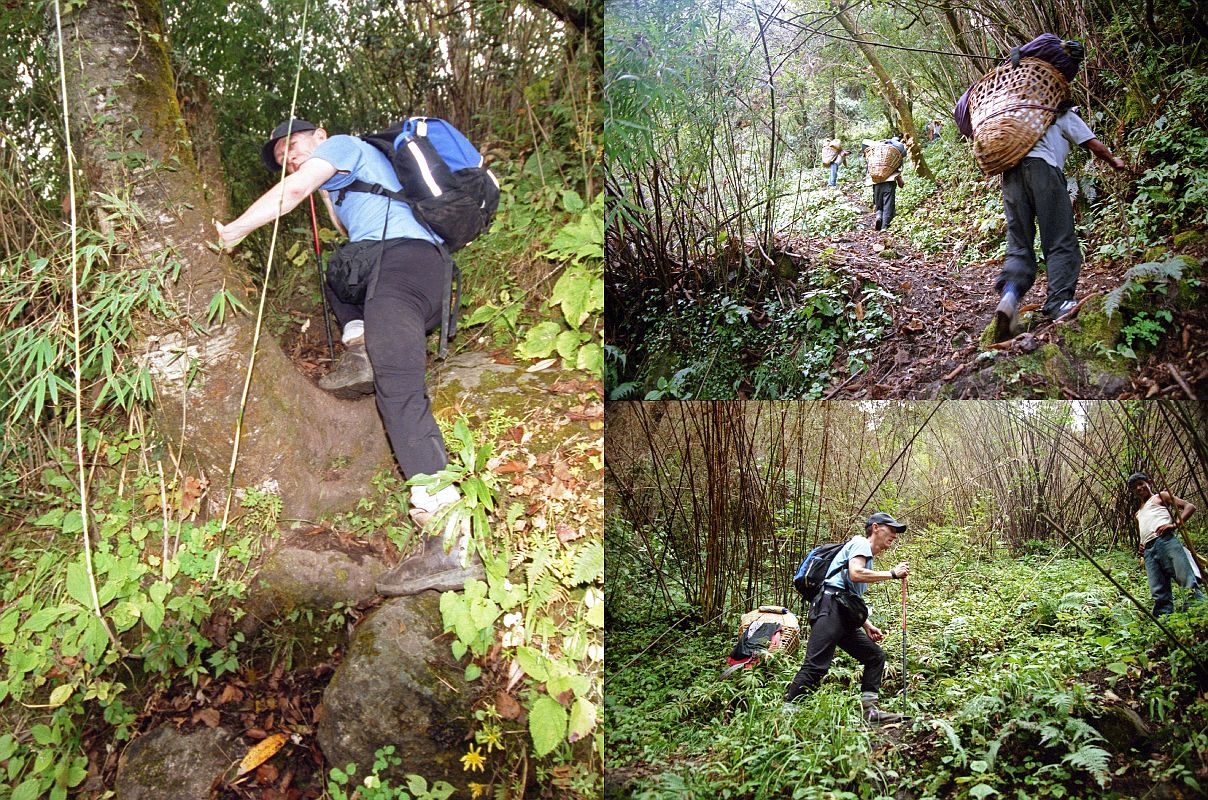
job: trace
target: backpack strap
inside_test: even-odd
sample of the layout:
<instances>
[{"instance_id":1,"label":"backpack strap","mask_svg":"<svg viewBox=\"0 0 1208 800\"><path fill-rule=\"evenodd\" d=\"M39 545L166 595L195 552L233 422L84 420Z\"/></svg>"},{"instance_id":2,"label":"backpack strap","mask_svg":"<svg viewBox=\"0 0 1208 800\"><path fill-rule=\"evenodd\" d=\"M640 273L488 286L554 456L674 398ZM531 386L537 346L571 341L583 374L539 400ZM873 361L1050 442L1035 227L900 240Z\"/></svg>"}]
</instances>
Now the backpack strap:
<instances>
[{"instance_id":1,"label":"backpack strap","mask_svg":"<svg viewBox=\"0 0 1208 800\"><path fill-rule=\"evenodd\" d=\"M380 184L367 182L357 179L346 186L338 190L335 206L341 205L347 192L358 192L378 195L402 202L408 202L402 192L387 189Z\"/></svg>"}]
</instances>

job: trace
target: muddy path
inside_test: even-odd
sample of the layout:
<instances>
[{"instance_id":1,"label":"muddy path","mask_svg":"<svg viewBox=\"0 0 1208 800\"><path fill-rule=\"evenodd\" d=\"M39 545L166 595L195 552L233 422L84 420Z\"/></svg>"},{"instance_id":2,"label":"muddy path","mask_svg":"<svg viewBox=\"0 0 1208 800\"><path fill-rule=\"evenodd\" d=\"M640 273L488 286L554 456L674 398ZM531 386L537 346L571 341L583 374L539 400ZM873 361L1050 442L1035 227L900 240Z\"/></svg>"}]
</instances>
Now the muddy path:
<instances>
[{"instance_id":1,"label":"muddy path","mask_svg":"<svg viewBox=\"0 0 1208 800\"><path fill-rule=\"evenodd\" d=\"M1078 284L1079 309L1054 324L1038 313L1047 289L1043 270L1023 302L1024 331L1011 340L995 346L987 333L998 298L993 286L1002 262L996 259L961 265L958 252L923 253L914 248L907 237L893 229L903 220L900 213L888 231L874 231L872 211L860 194L848 193L849 200L863 211L854 228L830 236L821 246L833 249L833 268L875 285L899 298L889 310L893 318L864 369L848 372L845 353L835 359L832 380L824 395L828 399L1060 397L1081 398L1205 397L1208 390L1208 320L1202 308L1194 308L1175 321L1179 326L1148 359L1139 363L1104 357L1102 351L1119 331L1101 310L1103 296L1121 284L1124 270L1086 257Z\"/></svg>"}]
</instances>

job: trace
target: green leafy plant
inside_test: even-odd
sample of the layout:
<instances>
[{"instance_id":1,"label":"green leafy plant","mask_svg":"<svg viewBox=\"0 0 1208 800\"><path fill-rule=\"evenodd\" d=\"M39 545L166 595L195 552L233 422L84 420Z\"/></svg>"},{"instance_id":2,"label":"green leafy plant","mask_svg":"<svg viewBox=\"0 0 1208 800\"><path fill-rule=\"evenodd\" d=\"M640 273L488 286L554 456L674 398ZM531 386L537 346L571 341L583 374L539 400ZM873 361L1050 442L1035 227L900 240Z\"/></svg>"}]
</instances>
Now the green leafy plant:
<instances>
[{"instance_id":1,"label":"green leafy plant","mask_svg":"<svg viewBox=\"0 0 1208 800\"><path fill-rule=\"evenodd\" d=\"M556 353L567 367L599 374L603 368L603 346L595 333L584 329L585 323L604 309L603 267L603 194L598 195L590 207L584 208L582 201L574 192L566 192L562 197L566 210L579 216L558 231L544 255L555 260L569 263L555 284L547 305L560 311L562 319L543 321L531 327L516 349L518 357L528 359L544 359Z\"/></svg>"},{"instance_id":2,"label":"green leafy plant","mask_svg":"<svg viewBox=\"0 0 1208 800\"><path fill-rule=\"evenodd\" d=\"M447 800L457 789L446 781L436 781L429 787L427 780L419 775L409 773L406 777L406 786L393 786L387 781L381 780L380 773L389 768L400 766L403 760L394 755L395 749L392 745L375 751L375 761L369 774L356 785L354 780L357 769L356 764L348 764L344 770L333 767L330 771L327 786L327 792L333 800Z\"/></svg>"}]
</instances>

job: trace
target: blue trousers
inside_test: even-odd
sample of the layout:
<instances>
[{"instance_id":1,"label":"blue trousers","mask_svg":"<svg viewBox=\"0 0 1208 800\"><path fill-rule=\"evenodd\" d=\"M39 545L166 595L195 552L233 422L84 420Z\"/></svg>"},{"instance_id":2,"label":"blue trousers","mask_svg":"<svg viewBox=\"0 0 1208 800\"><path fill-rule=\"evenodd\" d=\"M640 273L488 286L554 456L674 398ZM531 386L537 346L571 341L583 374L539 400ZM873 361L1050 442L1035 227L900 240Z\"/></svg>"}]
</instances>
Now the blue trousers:
<instances>
[{"instance_id":1,"label":"blue trousers","mask_svg":"<svg viewBox=\"0 0 1208 800\"><path fill-rule=\"evenodd\" d=\"M1144 551L1144 558L1149 586L1154 603L1154 613L1159 616L1172 613L1174 609L1171 582L1173 578L1181 587L1192 590L1193 597L1198 601L1203 601L1205 597L1199 586L1190 561L1179 538L1171 533L1165 533L1149 544Z\"/></svg>"},{"instance_id":2,"label":"blue trousers","mask_svg":"<svg viewBox=\"0 0 1208 800\"><path fill-rule=\"evenodd\" d=\"M836 186L839 166L838 160L831 162L830 169L830 175L828 185L832 187Z\"/></svg>"}]
</instances>

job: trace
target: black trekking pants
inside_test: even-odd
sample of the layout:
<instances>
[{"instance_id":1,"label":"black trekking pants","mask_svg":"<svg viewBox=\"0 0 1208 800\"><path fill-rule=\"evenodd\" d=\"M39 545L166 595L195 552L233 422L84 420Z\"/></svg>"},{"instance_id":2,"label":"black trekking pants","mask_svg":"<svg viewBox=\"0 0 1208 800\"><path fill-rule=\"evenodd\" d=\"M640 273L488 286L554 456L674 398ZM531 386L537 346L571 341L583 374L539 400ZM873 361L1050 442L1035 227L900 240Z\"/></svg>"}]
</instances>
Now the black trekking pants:
<instances>
[{"instance_id":1,"label":"black trekking pants","mask_svg":"<svg viewBox=\"0 0 1208 800\"><path fill-rule=\"evenodd\" d=\"M873 185L873 203L875 214L881 221L881 230L887 229L895 213L896 181L890 180Z\"/></svg>"},{"instance_id":2,"label":"black trekking pants","mask_svg":"<svg viewBox=\"0 0 1208 800\"><path fill-rule=\"evenodd\" d=\"M1002 174L1003 199L1007 230L1007 249L1002 270L996 284L996 289L1000 294L1006 282L1014 283L1022 297L1033 285L1038 268L1034 247L1035 232L1038 226L1046 264L1048 292L1042 311L1050 317L1056 316L1063 302L1073 300L1082 262L1082 256L1074 225L1073 210L1063 172L1040 158L1030 157Z\"/></svg>"},{"instance_id":3,"label":"black trekking pants","mask_svg":"<svg viewBox=\"0 0 1208 800\"><path fill-rule=\"evenodd\" d=\"M861 692L877 694L882 681L885 659L885 654L882 648L870 639L861 627L847 629L842 623L832 594L824 593L816 602L810 614L812 625L807 645L805 659L800 669L788 687L784 699L788 702L816 688L829 670L837 646L851 655L864 667L861 683Z\"/></svg>"},{"instance_id":4,"label":"black trekking pants","mask_svg":"<svg viewBox=\"0 0 1208 800\"><path fill-rule=\"evenodd\" d=\"M426 334L439 327L446 270L438 248L429 242L412 239L387 240L376 282L371 282L364 305L343 303L326 287L329 302L341 327L356 319L364 319L366 348L373 370L377 407L394 453L404 477L437 472L448 464L444 442L433 416L425 382Z\"/></svg>"}]
</instances>

